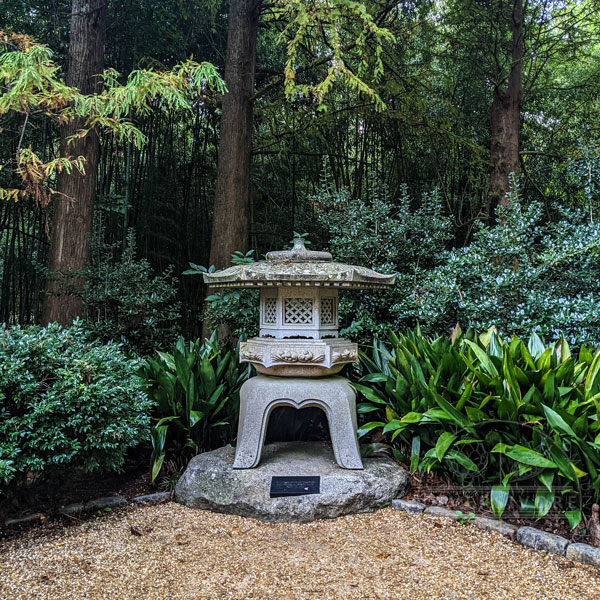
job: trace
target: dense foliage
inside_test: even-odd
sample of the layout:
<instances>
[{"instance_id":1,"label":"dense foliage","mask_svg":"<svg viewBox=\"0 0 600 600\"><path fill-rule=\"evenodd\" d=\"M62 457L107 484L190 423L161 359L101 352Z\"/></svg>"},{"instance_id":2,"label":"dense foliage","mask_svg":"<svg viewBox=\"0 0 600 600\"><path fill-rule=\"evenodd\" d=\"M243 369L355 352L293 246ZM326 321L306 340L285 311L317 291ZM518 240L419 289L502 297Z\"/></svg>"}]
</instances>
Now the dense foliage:
<instances>
[{"instance_id":1,"label":"dense foliage","mask_svg":"<svg viewBox=\"0 0 600 600\"><path fill-rule=\"evenodd\" d=\"M448 473L463 486L476 485L491 486L490 502L495 514L501 517L511 494L521 502L522 509L541 518L557 503L573 527L581 521L583 507L600 498L600 350L594 351L583 345L574 357L565 338L546 346L538 335L532 334L527 344L517 336L503 340L493 328L478 336L471 330L464 335L457 329L452 336L429 340L418 330L399 336L391 333L390 344L376 343L371 353L361 355L364 375L355 386L367 400L359 405L359 413L380 417L361 425L359 435L380 430L393 446L395 455L413 470L434 469Z\"/></svg>"},{"instance_id":2,"label":"dense foliage","mask_svg":"<svg viewBox=\"0 0 600 600\"><path fill-rule=\"evenodd\" d=\"M253 109L247 142L252 186L228 197L241 200L247 221L232 263L248 261L285 246L295 230L306 232L316 249L329 248L336 259L398 273L396 286L384 293L343 293L340 298L342 334L361 342L419 325L428 336L446 333L456 324L486 330L493 324L499 333L430 342L410 333L363 360L373 405L360 410L388 407L382 427L413 467L452 469L459 478L474 472L495 485L494 506L499 515L516 477L531 475L521 447L543 456L538 481L547 488L533 499L538 516L550 505L553 481L574 488L565 498L597 497L597 361L585 347L571 358L567 344L600 344L600 119L599 0L438 2L276 0L259 4L256 73L244 102ZM247 374L215 340L183 342L225 323L237 337L255 334L257 321L256 293L242 290L207 295L200 277L179 276L211 267L210 246L233 229L227 226L210 239L214 215L225 84L228 26L236 1L109 3L102 84L93 95L66 85L72 1L3 0L0 15L0 324L40 323L48 280L64 277L70 294L84 296L86 320L71 331L2 329L14 342L1 349L0 373L16 378L0 400L10 422L23 396L43 403L64 390L64 413L33 410L22 418L33 419L21 442L35 435L59 436L77 401L67 381L89 394L104 388L85 369L106 375L107 402L126 389L129 397L106 412L125 428L123 447L142 436L144 398L129 375L133 364L112 344L85 343L82 327L101 340L150 357L141 370L158 405L153 433L153 480L167 460L180 464L194 452L233 439L239 385ZM97 169L97 184L90 185L97 243L84 274L78 266L49 276L48 253L62 177ZM0 473L6 480L54 462L53 446L34 444L40 464L1 440ZM102 439L89 448L75 437L58 455L91 468L119 466L121 447L111 456ZM99 139L98 165L70 153L64 124L77 122L76 138ZM493 126L493 118L503 106L516 105L509 142ZM499 426L501 439L476 442L480 423L500 420L528 424ZM500 195L489 175L505 164L495 150L512 147L512 176L504 172ZM493 467L476 467L467 449L484 445ZM77 408L96 428L105 414L94 394L94 415ZM88 239L83 227L69 229L70 236ZM538 339L563 339L548 351ZM123 379L110 379L104 363ZM528 345L511 336L532 337ZM592 491L577 495L583 482ZM566 511L577 521L575 504ZM174 344L173 352L153 355Z\"/></svg>"},{"instance_id":3,"label":"dense foliage","mask_svg":"<svg viewBox=\"0 0 600 600\"><path fill-rule=\"evenodd\" d=\"M180 337L170 353L159 352L157 358L148 358L143 364L139 372L147 387L149 393L156 402L156 416L152 431L151 480L155 481L166 459L173 461L177 467L199 452L217 447L232 440L234 436L239 408L239 388L249 375L250 366L238 364L237 353L229 349L219 347L217 336L215 332L209 339L186 342Z\"/></svg>"},{"instance_id":4,"label":"dense foliage","mask_svg":"<svg viewBox=\"0 0 600 600\"><path fill-rule=\"evenodd\" d=\"M24 482L28 475L47 475L59 470L80 466L88 470L119 470L122 466L128 449L149 438L149 411L152 405L135 374L141 361L128 358L116 343L102 344L89 338L78 323L66 330L55 325L44 328L0 327L0 481L4 484L18 484Z\"/></svg>"},{"instance_id":5,"label":"dense foliage","mask_svg":"<svg viewBox=\"0 0 600 600\"><path fill-rule=\"evenodd\" d=\"M148 114L154 106L162 105L169 110L192 110L199 100L206 100L208 87L224 93L225 86L212 64L188 60L165 72L148 69L136 69L129 74L124 85L120 80L120 74L112 69L97 74L102 80L102 87L94 94L85 95L75 88L67 86L59 75L60 67L55 61L52 49L25 36L6 31L0 31L0 83L4 92L0 97L0 116L23 115L27 118L20 132L14 167L15 180L22 184L18 187L0 187L0 200L12 200L32 196L39 205L46 208L56 191L52 185L57 174L75 169L85 173L85 157L57 156L46 162L31 145L22 146L29 119L41 117L63 124L78 118L84 119L82 126L72 137L84 137L89 130L100 130L115 136L118 141L132 143L140 148L146 141L145 135L129 120L134 113Z\"/></svg>"},{"instance_id":6,"label":"dense foliage","mask_svg":"<svg viewBox=\"0 0 600 600\"><path fill-rule=\"evenodd\" d=\"M552 339L564 335L573 343L600 343L600 225L591 220L580 210L563 210L554 222L549 222L540 203L522 200L514 202L508 209L499 211L501 222L495 227L478 227L472 243L467 247L443 253L439 266L419 276L406 299L391 307L399 323L411 318L426 324L429 331L436 332L447 331L456 321L480 328L496 325L502 332L524 334L541 333Z\"/></svg>"},{"instance_id":7,"label":"dense foliage","mask_svg":"<svg viewBox=\"0 0 600 600\"><path fill-rule=\"evenodd\" d=\"M498 225L476 224L472 242L467 247L447 249L449 222L443 213L438 193L425 194L414 210L405 188L399 199L392 202L385 189L374 183L367 200L351 198L347 190L335 191L324 185L316 197L319 222L330 235L328 248L344 262L373 265L382 272L398 272L396 287L384 294L352 294L342 300L340 314L350 334L359 335L366 341L374 333L380 333L389 326L397 330L420 324L424 332L438 334L449 331L457 322L478 328L494 325L502 332L526 335L537 333L553 338L565 336L573 343L600 343L600 225L581 209L554 208L555 220L549 221L542 203L519 198L516 190L510 195L510 206L498 210Z\"/></svg>"},{"instance_id":8,"label":"dense foliage","mask_svg":"<svg viewBox=\"0 0 600 600\"><path fill-rule=\"evenodd\" d=\"M240 338L248 338L258 333L259 306L259 295L256 290L244 289L233 289L229 290L220 290L205 297L204 311L199 316L204 322L208 330L216 329L221 325L226 325L234 335ZM254 251L250 251L244 255L239 252L234 253L231 258L232 265L240 265L254 262L253 255ZM214 271L213 265L208 269L191 262L189 270L184 271L184 275L201 275L208 271Z\"/></svg>"},{"instance_id":9,"label":"dense foliage","mask_svg":"<svg viewBox=\"0 0 600 600\"><path fill-rule=\"evenodd\" d=\"M167 268L163 274L154 274L148 260L136 258L135 232L130 231L125 248L119 258L115 258L116 247L98 243L96 249L92 254L92 262L86 274L86 279L82 294L85 306L84 326L96 337L105 341L113 340L122 342L129 350L141 355L153 354L156 349L170 347L178 336L178 324L180 304L176 299L177 278L172 276L172 267Z\"/></svg>"},{"instance_id":10,"label":"dense foliage","mask_svg":"<svg viewBox=\"0 0 600 600\"><path fill-rule=\"evenodd\" d=\"M374 333L383 332L390 323L398 326L392 310L409 295L419 276L440 263L440 258L449 239L450 219L444 215L438 190L423 194L419 203L412 202L407 186L401 186L399 198L392 198L386 185L373 176L364 197L352 197L348 188L337 189L332 185L327 164L318 191L313 198L317 219L324 237L328 238L327 247L339 261L351 264L368 265L382 272L398 272L397 287L384 293L345 293L340 298L339 316L344 327L342 333L368 341ZM401 325L414 321L414 315L410 315Z\"/></svg>"},{"instance_id":11,"label":"dense foliage","mask_svg":"<svg viewBox=\"0 0 600 600\"><path fill-rule=\"evenodd\" d=\"M306 3L280 0L265 7L259 30L255 88L250 238L255 258L286 245L294 230L308 232L315 248L329 246L340 260L351 257L369 266L390 266L404 274L397 294L378 300L347 306L346 324L366 340L378 319L402 327L419 322L440 333L457 318L465 325L514 327L527 335L529 317L548 336L563 330L571 339L589 339L582 322L594 318L595 302L587 304L593 281L571 291L567 273L574 263L569 259L546 269L531 292L527 291L541 262L572 253L573 244L588 247L595 233L566 208L578 210L597 222L600 165L598 147L598 46L592 34L598 24L593 2L527 3L524 24L527 49L520 126L520 196L527 211L534 206L536 224L516 240L519 267L513 276L495 264L493 243L505 247L511 240L507 227L491 241L487 228L477 231L485 213L490 160L489 118L493 86L507 74L511 3L399 3L382 1L330 3L340 16L339 31L307 20ZM200 278L178 277L190 262L208 266L220 119L219 100L207 101L200 75L219 83L207 63L185 63L190 56L210 62L223 74L227 30L228 2L154 3L145 1L126 5L110 2L105 60L108 71L101 105L95 115L101 145L96 212L108 215L105 242L123 244L130 226L136 230L139 253L158 274L174 264L182 328L188 337L198 336L204 291ZM47 220L15 170L17 154L36 155L44 166L43 192L55 185L59 138L59 120L44 114L44 98L75 97L76 91L64 88L70 1L4 1L0 26L33 36L38 43L26 57L5 43L5 77L27 82L15 65L18 59L27 66L30 106L25 113L14 87L2 87L3 111L0 117L0 188L18 191L19 203L0 203L0 321L27 323L39 319L48 244ZM110 112L126 96L118 112L138 139L111 134ZM321 174L324 157L328 163L328 190L324 193ZM154 95L167 81L172 96ZM346 207L337 214L328 203L338 200ZM507 308L496 318L493 308L507 300ZM90 98L79 101L77 110L90 108ZM368 246L356 249L355 232ZM522 291L511 298L508 289L513 284ZM480 245L467 251L475 232ZM317 2L312 7L320 16L326 8ZM383 314L382 305L393 307L393 314ZM357 88L355 75L369 88ZM592 262L593 250L584 253Z\"/></svg>"}]
</instances>

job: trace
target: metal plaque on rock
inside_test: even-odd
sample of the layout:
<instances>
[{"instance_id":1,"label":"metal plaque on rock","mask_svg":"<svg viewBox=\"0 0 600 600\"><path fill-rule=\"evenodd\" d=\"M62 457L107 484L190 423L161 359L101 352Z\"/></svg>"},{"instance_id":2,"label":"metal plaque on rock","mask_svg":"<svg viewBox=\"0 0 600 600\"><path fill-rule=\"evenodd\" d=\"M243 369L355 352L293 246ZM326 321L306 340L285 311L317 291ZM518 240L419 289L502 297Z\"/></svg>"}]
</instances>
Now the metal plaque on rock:
<instances>
[{"instance_id":1,"label":"metal plaque on rock","mask_svg":"<svg viewBox=\"0 0 600 600\"><path fill-rule=\"evenodd\" d=\"M320 476L273 476L271 481L270 496L271 498L291 496L298 496L312 494L320 494Z\"/></svg>"}]
</instances>

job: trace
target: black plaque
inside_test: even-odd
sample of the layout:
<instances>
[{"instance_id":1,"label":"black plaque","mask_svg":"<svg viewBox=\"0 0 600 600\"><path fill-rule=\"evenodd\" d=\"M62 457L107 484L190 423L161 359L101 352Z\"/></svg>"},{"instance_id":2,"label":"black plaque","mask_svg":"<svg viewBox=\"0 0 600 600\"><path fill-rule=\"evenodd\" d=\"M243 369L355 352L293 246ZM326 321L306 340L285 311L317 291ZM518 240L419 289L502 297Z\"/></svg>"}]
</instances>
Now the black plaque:
<instances>
[{"instance_id":1,"label":"black plaque","mask_svg":"<svg viewBox=\"0 0 600 600\"><path fill-rule=\"evenodd\" d=\"M320 494L320 476L273 476L271 484L270 495L271 498L291 496L298 496L312 494Z\"/></svg>"}]
</instances>

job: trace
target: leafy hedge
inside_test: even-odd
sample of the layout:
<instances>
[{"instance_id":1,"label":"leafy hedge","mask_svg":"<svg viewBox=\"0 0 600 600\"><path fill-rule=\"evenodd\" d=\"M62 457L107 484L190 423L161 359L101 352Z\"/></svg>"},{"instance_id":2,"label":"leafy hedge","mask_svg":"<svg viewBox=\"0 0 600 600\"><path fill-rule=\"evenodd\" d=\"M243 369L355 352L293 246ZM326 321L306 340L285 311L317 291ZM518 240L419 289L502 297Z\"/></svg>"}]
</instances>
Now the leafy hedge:
<instances>
[{"instance_id":1,"label":"leafy hedge","mask_svg":"<svg viewBox=\"0 0 600 600\"><path fill-rule=\"evenodd\" d=\"M85 308L85 319L82 323L94 337L105 341L120 341L127 351L140 355L152 355L157 348L166 347L174 343L178 336L181 304L177 299L178 279L172 276L173 266L168 267L163 273L155 273L146 259L138 259L136 255L136 241L134 233L130 229L126 247L118 260L114 255L116 248L96 241L93 246L92 263L85 273L85 282L82 292Z\"/></svg>"},{"instance_id":2,"label":"leafy hedge","mask_svg":"<svg viewBox=\"0 0 600 600\"><path fill-rule=\"evenodd\" d=\"M313 200L317 218L328 248L337 260L371 267L381 271L398 273L396 286L384 293L348 292L341 296L339 314L345 333L366 343L375 335L382 335L386 329L401 330L421 324L428 334L438 335L449 330L457 323L480 329L496 326L499 331L529 336L532 332L555 339L563 335L572 343L600 344L600 224L583 211L556 206L551 207L529 200L522 203L516 186L509 198L510 207L499 209L495 227L476 221L470 243L464 247L447 248L451 224L444 211L440 196L435 192L411 199L406 188L402 187L397 198L390 197L385 187L372 181L367 198L354 198L345 188L337 192L325 177Z\"/></svg>"},{"instance_id":3,"label":"leafy hedge","mask_svg":"<svg viewBox=\"0 0 600 600\"><path fill-rule=\"evenodd\" d=\"M511 494L521 502L522 509L542 518L559 499L563 510L573 527L581 521L583 507L600 496L600 349L595 354L583 345L575 358L564 338L548 346L534 333L527 344L516 336L503 340L493 328L478 336L472 330L463 335L458 329L453 336L428 340L418 330L400 336L390 335L390 345L376 343L370 355L362 354L363 376L354 386L367 400L359 404L358 412L377 416L359 429L360 436L379 430L392 444L396 457L410 465L411 471L437 469L450 475L464 485L485 485L490 487L492 508L498 517L505 510Z\"/></svg>"},{"instance_id":4,"label":"leafy hedge","mask_svg":"<svg viewBox=\"0 0 600 600\"><path fill-rule=\"evenodd\" d=\"M0 327L0 486L22 482L29 473L47 473L53 470L82 466L88 470L118 470L122 467L127 449L149 438L149 411L152 405L134 374L140 361L128 358L115 343L103 344L90 341L77 322L73 327L65 330L54 323L46 328Z\"/></svg>"},{"instance_id":5,"label":"leafy hedge","mask_svg":"<svg viewBox=\"0 0 600 600\"><path fill-rule=\"evenodd\" d=\"M554 339L565 336L570 343L600 344L600 224L593 222L581 211L561 210L556 222L549 222L541 203L534 202L520 203L515 194L511 206L499 211L500 222L494 227L478 225L473 240L469 246L441 253L439 266L426 271L418 269L414 277L404 276L405 296L397 295L395 303L389 306L395 322L426 322L429 332L447 331L457 322L479 329L486 329L494 324L500 331L529 336L532 332Z\"/></svg>"}]
</instances>

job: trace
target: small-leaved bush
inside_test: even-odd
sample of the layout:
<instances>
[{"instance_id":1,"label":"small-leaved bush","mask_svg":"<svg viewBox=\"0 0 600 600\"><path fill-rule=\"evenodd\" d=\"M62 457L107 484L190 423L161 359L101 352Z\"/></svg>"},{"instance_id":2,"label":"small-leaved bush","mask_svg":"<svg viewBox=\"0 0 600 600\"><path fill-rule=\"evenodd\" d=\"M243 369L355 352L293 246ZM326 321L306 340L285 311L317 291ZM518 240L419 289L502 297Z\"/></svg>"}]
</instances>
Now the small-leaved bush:
<instances>
[{"instance_id":1,"label":"small-leaved bush","mask_svg":"<svg viewBox=\"0 0 600 600\"><path fill-rule=\"evenodd\" d=\"M137 259L135 235L132 229L129 233L127 246L119 257L115 257L116 251L114 246L99 244L92 253L92 263L85 275L86 279L82 293L85 306L85 326L97 337L105 341L113 340L121 342L130 350L139 355L150 355L157 348L169 347L177 338L181 304L177 299L177 278L172 275L172 267L167 268L163 273L155 274L147 259Z\"/></svg>"},{"instance_id":2,"label":"small-leaved bush","mask_svg":"<svg viewBox=\"0 0 600 600\"><path fill-rule=\"evenodd\" d=\"M398 197L392 199L385 185L381 184L374 178L370 181L368 195L355 199L345 187L336 191L326 169L319 190L312 200L315 207L317 220L329 241L327 247L336 261L369 267L384 273L399 272L398 284L394 288L384 292L371 293L366 291L346 293L340 296L339 312L343 335L347 335L367 342L373 334L382 334L390 324L395 324L395 315L390 312L390 307L396 305L399 299L409 295L415 281L415 273L422 273L440 264L440 257L452 236L452 220L443 214L441 198L437 190L423 194L417 203L412 200L406 186L402 186Z\"/></svg>"},{"instance_id":3,"label":"small-leaved bush","mask_svg":"<svg viewBox=\"0 0 600 600\"><path fill-rule=\"evenodd\" d=\"M548 221L542 205L536 202L522 203L513 195L510 207L499 210L499 223L494 227L479 225L470 246L444 252L441 264L427 271L416 270L413 277L401 277L398 289L405 289L390 306L390 320L396 327L413 326L418 321L430 334L448 331L456 322L481 329L494 325L501 331L511 334L528 335L535 333L555 339L563 335L572 343L600 343L600 223L591 222L583 211L562 210L556 222Z\"/></svg>"},{"instance_id":4,"label":"small-leaved bush","mask_svg":"<svg viewBox=\"0 0 600 600\"><path fill-rule=\"evenodd\" d=\"M327 176L322 178L318 193L312 198L318 222L326 231L329 236L328 249L337 261L355 264L369 265L384 270L412 273L415 263L424 268L437 264L437 256L451 238L451 220L443 214L441 200L437 190L423 194L416 206L409 194L407 186L401 186L398 197L392 199L387 188L376 179L371 179L367 197L354 198L346 187L336 190Z\"/></svg>"},{"instance_id":5,"label":"small-leaved bush","mask_svg":"<svg viewBox=\"0 0 600 600\"><path fill-rule=\"evenodd\" d=\"M127 450L149 439L150 409L152 405L135 374L141 362L127 356L116 343L103 344L90 339L77 321L71 328L62 328L55 323L45 327L0 327L0 491L22 483L31 475L49 475L56 471L81 467L89 471L121 470Z\"/></svg>"},{"instance_id":6,"label":"small-leaved bush","mask_svg":"<svg viewBox=\"0 0 600 600\"><path fill-rule=\"evenodd\" d=\"M420 324L424 332L437 335L450 330L456 322L483 330L493 325L501 332L529 336L532 332L554 338L564 335L570 343L600 343L600 224L592 219L589 211L556 207L550 210L537 201L521 201L517 183L509 196L509 206L498 210L495 226L477 222L469 246L450 249L446 247L453 234L451 220L444 215L440 198L435 191L417 201L410 199L405 187L397 198L391 198L383 186L373 182L367 198L352 198L347 189L335 190L325 176L318 194L313 199L318 221L328 241L327 246L336 260L370 267L383 272L397 272L397 281L393 288L382 293L354 292L341 295L339 312L344 334L366 343L374 335L385 335L386 329L399 330Z\"/></svg>"},{"instance_id":7,"label":"small-leaved bush","mask_svg":"<svg viewBox=\"0 0 600 600\"><path fill-rule=\"evenodd\" d=\"M479 336L472 330L463 335L458 327L451 337L425 338L418 329L402 335L390 334L389 343L375 342L370 353L360 356L364 375L354 385L367 401L358 404L358 412L373 419L359 427L361 437L377 430L387 438L397 458L409 465L412 471L433 469L449 475L461 485L489 486L491 507L499 518L504 511L511 495L521 502L522 510L541 519L557 502L573 528L582 520L583 508L600 499L600 351L581 346L575 358L565 338L547 346L535 333L526 342L516 336L502 338L493 327Z\"/></svg>"}]
</instances>

